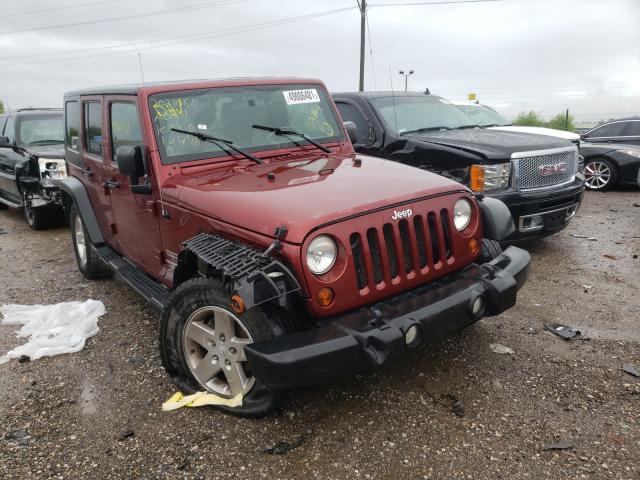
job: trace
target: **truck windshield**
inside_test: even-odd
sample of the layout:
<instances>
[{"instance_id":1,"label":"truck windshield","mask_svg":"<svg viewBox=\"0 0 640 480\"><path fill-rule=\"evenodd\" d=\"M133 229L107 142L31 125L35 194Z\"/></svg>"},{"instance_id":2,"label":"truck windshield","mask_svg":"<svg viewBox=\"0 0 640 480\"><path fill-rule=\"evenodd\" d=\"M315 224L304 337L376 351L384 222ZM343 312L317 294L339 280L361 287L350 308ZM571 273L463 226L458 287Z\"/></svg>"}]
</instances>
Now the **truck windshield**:
<instances>
[{"instance_id":1,"label":"truck windshield","mask_svg":"<svg viewBox=\"0 0 640 480\"><path fill-rule=\"evenodd\" d=\"M177 91L152 95L149 99L149 109L163 162L167 164L225 156L229 153L215 143L207 142L193 135L185 135L171 129L186 130L228 140L246 152L253 152L292 147L307 142L301 139L293 139L265 130L253 128L255 124L274 126L297 131L319 143L343 141L343 132L326 92L319 85L283 85L246 86Z\"/></svg>"},{"instance_id":2,"label":"truck windshield","mask_svg":"<svg viewBox=\"0 0 640 480\"><path fill-rule=\"evenodd\" d=\"M18 143L22 145L38 145L61 144L64 142L64 124L62 114L55 116L25 116L20 118L19 123L19 136Z\"/></svg>"},{"instance_id":3,"label":"truck windshield","mask_svg":"<svg viewBox=\"0 0 640 480\"><path fill-rule=\"evenodd\" d=\"M480 127L503 126L510 125L510 122L503 117L498 113L492 109L483 105L458 105L458 108L461 110L477 123Z\"/></svg>"},{"instance_id":4,"label":"truck windshield","mask_svg":"<svg viewBox=\"0 0 640 480\"><path fill-rule=\"evenodd\" d=\"M398 135L431 130L465 128L477 126L475 122L447 100L437 97L425 95L423 96L403 96L374 98L370 101L388 129L394 132Z\"/></svg>"}]
</instances>

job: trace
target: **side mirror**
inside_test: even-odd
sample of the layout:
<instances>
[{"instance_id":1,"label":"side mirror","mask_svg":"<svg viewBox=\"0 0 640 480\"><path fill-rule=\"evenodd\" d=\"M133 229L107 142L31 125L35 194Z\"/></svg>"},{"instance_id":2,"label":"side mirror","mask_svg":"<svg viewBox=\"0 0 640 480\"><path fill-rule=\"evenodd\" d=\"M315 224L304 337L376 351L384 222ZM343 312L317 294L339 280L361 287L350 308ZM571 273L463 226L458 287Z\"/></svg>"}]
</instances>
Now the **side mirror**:
<instances>
[{"instance_id":1,"label":"side mirror","mask_svg":"<svg viewBox=\"0 0 640 480\"><path fill-rule=\"evenodd\" d=\"M357 133L357 129L355 123L350 121L345 121L344 124L345 129L347 133L352 144L354 144L358 142Z\"/></svg>"},{"instance_id":2,"label":"side mirror","mask_svg":"<svg viewBox=\"0 0 640 480\"><path fill-rule=\"evenodd\" d=\"M145 174L142 153L142 149L138 146L119 146L116 151L116 161L120 172L125 175L131 177L135 177L135 183L137 183L137 179Z\"/></svg>"},{"instance_id":3,"label":"side mirror","mask_svg":"<svg viewBox=\"0 0 640 480\"><path fill-rule=\"evenodd\" d=\"M9 138L5 136L0 136L0 148L9 148L13 147L13 146L9 140Z\"/></svg>"},{"instance_id":4,"label":"side mirror","mask_svg":"<svg viewBox=\"0 0 640 480\"><path fill-rule=\"evenodd\" d=\"M141 176L145 175L144 163L141 146L119 146L116 151L116 161L120 172L130 177L131 191L135 194L143 194L147 195L152 193L151 185L144 184L140 185L138 181Z\"/></svg>"}]
</instances>

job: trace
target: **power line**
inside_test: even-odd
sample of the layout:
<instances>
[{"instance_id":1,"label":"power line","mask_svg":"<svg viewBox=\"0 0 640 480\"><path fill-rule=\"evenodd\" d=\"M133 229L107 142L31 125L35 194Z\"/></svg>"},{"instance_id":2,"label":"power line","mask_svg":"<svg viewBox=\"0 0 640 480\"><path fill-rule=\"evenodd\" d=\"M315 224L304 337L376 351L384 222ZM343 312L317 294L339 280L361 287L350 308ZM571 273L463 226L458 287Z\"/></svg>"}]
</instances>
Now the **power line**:
<instances>
[{"instance_id":1,"label":"power line","mask_svg":"<svg viewBox=\"0 0 640 480\"><path fill-rule=\"evenodd\" d=\"M127 47L136 47L142 44L151 44L149 46L96 54L39 60L27 62L20 62L5 64L0 64L0 68L11 66L36 64L43 63L58 62L68 60L90 58L113 55L135 51L146 50L187 43L195 42L208 39L221 37L273 27L285 24L298 22L339 13L355 9L356 7L348 7L344 8L331 10L293 17L286 18L265 22L238 27L233 27L225 29L167 38L146 42L141 42L126 44L122 44L109 47L99 47L95 50L100 50ZM160 45L155 45L155 43L167 42Z\"/></svg>"},{"instance_id":2,"label":"power line","mask_svg":"<svg viewBox=\"0 0 640 480\"><path fill-rule=\"evenodd\" d=\"M370 7L382 7L405 6L411 6L434 5L463 4L464 3L479 3L494 2L505 1L503 0L444 0L440 1L424 2L402 3L389 3L381 4L379 3L369 4Z\"/></svg>"},{"instance_id":3,"label":"power line","mask_svg":"<svg viewBox=\"0 0 640 480\"><path fill-rule=\"evenodd\" d=\"M109 3L113 3L120 0L100 0L100 1L69 5L67 6L56 7L44 9L27 11L5 14L3 12L2 18L5 19L9 17L13 17L23 15L32 14L36 14L69 9L86 7Z\"/></svg>"},{"instance_id":4,"label":"power line","mask_svg":"<svg viewBox=\"0 0 640 480\"><path fill-rule=\"evenodd\" d=\"M57 29L62 28L90 25L113 22L160 15L165 15L170 13L197 10L216 6L246 2L252 0L220 0L201 4L191 5L168 9L129 15L118 17L105 18L87 21L69 23L27 28L0 32L0 35Z\"/></svg>"}]
</instances>

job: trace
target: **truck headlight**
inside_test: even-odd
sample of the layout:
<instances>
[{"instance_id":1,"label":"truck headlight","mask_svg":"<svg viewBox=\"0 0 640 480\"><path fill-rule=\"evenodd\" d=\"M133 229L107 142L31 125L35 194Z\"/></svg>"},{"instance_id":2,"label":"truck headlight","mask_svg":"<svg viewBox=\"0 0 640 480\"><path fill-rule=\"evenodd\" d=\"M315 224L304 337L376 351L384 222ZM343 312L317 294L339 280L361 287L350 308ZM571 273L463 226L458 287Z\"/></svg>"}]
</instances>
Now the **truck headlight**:
<instances>
[{"instance_id":1,"label":"truck headlight","mask_svg":"<svg viewBox=\"0 0 640 480\"><path fill-rule=\"evenodd\" d=\"M462 198L455 203L454 208L454 222L455 226L458 231L463 231L469 224L471 219L472 213L472 207L470 202L466 199Z\"/></svg>"},{"instance_id":2,"label":"truck headlight","mask_svg":"<svg viewBox=\"0 0 640 480\"><path fill-rule=\"evenodd\" d=\"M317 275L320 275L325 273L331 269L335 263L337 256L337 246L335 242L331 237L324 235L320 235L311 241L308 247L306 257L307 265L311 272Z\"/></svg>"},{"instance_id":3,"label":"truck headlight","mask_svg":"<svg viewBox=\"0 0 640 480\"><path fill-rule=\"evenodd\" d=\"M486 191L502 189L509 185L511 172L511 163L502 163L504 164L486 165L472 165L470 169L470 188L474 191Z\"/></svg>"},{"instance_id":4,"label":"truck headlight","mask_svg":"<svg viewBox=\"0 0 640 480\"><path fill-rule=\"evenodd\" d=\"M57 180L67 178L67 173L65 161L61 159L56 159L38 158L38 161L41 179L53 179Z\"/></svg>"}]
</instances>

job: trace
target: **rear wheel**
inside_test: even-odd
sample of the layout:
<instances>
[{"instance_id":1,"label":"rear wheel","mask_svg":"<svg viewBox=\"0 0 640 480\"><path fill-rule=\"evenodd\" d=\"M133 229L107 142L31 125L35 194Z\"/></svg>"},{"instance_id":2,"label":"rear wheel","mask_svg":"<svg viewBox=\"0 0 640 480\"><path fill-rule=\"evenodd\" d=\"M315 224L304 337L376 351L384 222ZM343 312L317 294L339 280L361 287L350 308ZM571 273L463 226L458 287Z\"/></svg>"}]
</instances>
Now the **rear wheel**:
<instances>
[{"instance_id":1,"label":"rear wheel","mask_svg":"<svg viewBox=\"0 0 640 480\"><path fill-rule=\"evenodd\" d=\"M587 162L584 167L585 183L587 189L592 190L606 191L615 186L617 182L617 171L615 165L607 159L601 158L595 158Z\"/></svg>"},{"instance_id":2,"label":"rear wheel","mask_svg":"<svg viewBox=\"0 0 640 480\"><path fill-rule=\"evenodd\" d=\"M482 247L480 256L478 259L478 263L482 264L487 263L494 259L501 254L503 250L499 242L489 239L484 238L482 243Z\"/></svg>"},{"instance_id":3,"label":"rear wheel","mask_svg":"<svg viewBox=\"0 0 640 480\"><path fill-rule=\"evenodd\" d=\"M183 283L172 295L162 315L160 339L162 357L165 368L182 391L190 394L199 391L207 391L224 398L233 398L239 394L243 395L241 406L233 407L221 406L217 408L239 416L254 418L268 414L278 406L280 395L269 389L253 376L244 351L245 347L253 342L272 339L285 334L284 320L279 319L276 309L261 305L239 314L232 312L230 295L224 291L220 282L209 278L196 278Z\"/></svg>"},{"instance_id":4,"label":"rear wheel","mask_svg":"<svg viewBox=\"0 0 640 480\"><path fill-rule=\"evenodd\" d=\"M88 279L95 279L109 276L112 272L97 255L91 243L76 205L71 205L69 220L70 218L71 236L78 267L82 274Z\"/></svg>"}]
</instances>

